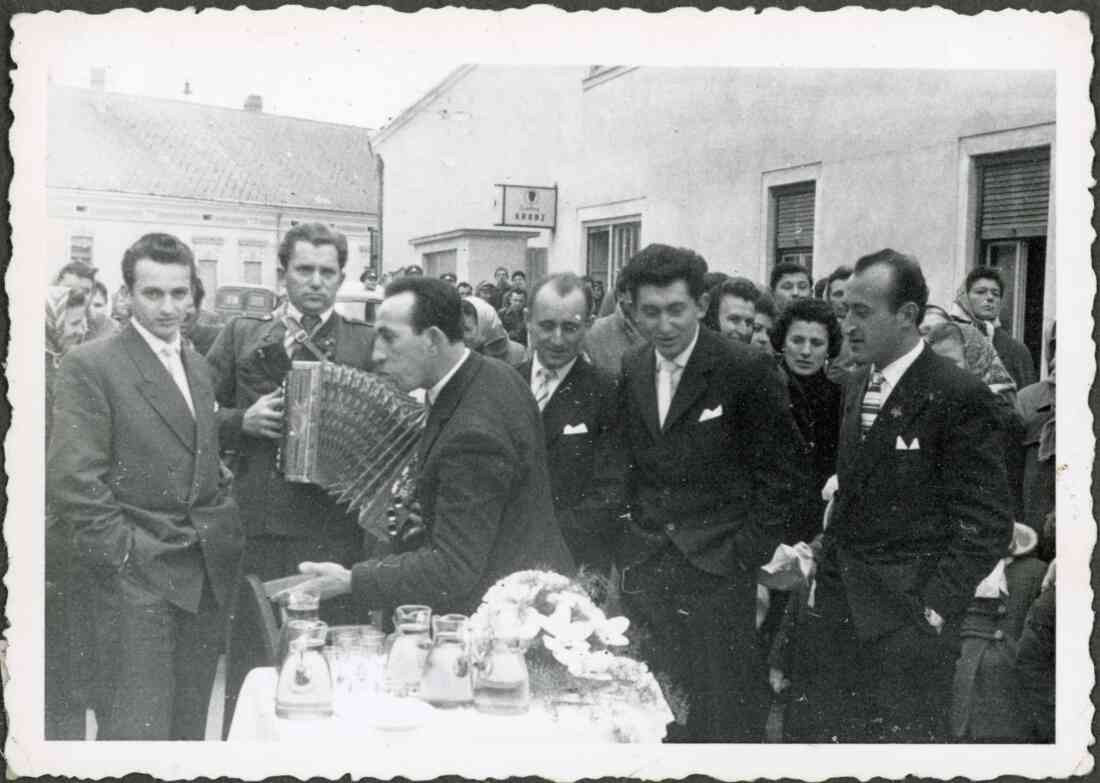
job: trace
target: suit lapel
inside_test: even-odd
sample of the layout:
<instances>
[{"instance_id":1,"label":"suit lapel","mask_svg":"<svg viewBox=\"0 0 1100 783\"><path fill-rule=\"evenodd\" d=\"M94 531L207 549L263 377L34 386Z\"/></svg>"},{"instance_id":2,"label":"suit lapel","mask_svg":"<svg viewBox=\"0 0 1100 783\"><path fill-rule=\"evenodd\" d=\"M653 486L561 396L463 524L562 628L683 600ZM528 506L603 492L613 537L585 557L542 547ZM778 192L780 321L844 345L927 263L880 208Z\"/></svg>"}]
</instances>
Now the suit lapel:
<instances>
[{"instance_id":1,"label":"suit lapel","mask_svg":"<svg viewBox=\"0 0 1100 783\"><path fill-rule=\"evenodd\" d=\"M126 330L124 344L141 377L136 384L138 390L166 424L189 450L194 451L196 443L196 422L173 378L149 346L132 326ZM192 403L198 405L193 397Z\"/></svg>"},{"instance_id":2,"label":"suit lapel","mask_svg":"<svg viewBox=\"0 0 1100 783\"><path fill-rule=\"evenodd\" d=\"M666 432L679 420L706 391L713 358L712 346L708 338L710 333L705 333L700 325L700 333L694 349L681 375L680 381L669 407L664 426Z\"/></svg>"},{"instance_id":3,"label":"suit lapel","mask_svg":"<svg viewBox=\"0 0 1100 783\"><path fill-rule=\"evenodd\" d=\"M542 416L547 446L553 444L561 435L566 424L576 423L569 421L573 414L574 391L583 380L583 375L586 368L582 366L584 359L578 357L567 376L562 380L542 412Z\"/></svg>"},{"instance_id":4,"label":"suit lapel","mask_svg":"<svg viewBox=\"0 0 1100 783\"><path fill-rule=\"evenodd\" d=\"M658 440L661 435L657 406L656 391L656 361L653 349L648 349L643 352L639 371L631 376L631 383L634 395L643 419L653 439Z\"/></svg>"},{"instance_id":5,"label":"suit lapel","mask_svg":"<svg viewBox=\"0 0 1100 783\"><path fill-rule=\"evenodd\" d=\"M930 388L931 349L925 348L914 363L907 370L889 396L863 442L859 443L859 409L862 398L862 384L856 396L855 418L856 459L852 467L852 478L859 483L872 473L875 468L896 449L898 437L912 430L912 421L917 418L932 399Z\"/></svg>"},{"instance_id":6,"label":"suit lapel","mask_svg":"<svg viewBox=\"0 0 1100 783\"><path fill-rule=\"evenodd\" d=\"M431 406L421 439L419 451L419 462L421 467L428 458L435 443L446 424L450 419L462 398L466 388L472 381L480 369L483 360L478 354L471 352L461 367L444 387L433 405Z\"/></svg>"}]
</instances>

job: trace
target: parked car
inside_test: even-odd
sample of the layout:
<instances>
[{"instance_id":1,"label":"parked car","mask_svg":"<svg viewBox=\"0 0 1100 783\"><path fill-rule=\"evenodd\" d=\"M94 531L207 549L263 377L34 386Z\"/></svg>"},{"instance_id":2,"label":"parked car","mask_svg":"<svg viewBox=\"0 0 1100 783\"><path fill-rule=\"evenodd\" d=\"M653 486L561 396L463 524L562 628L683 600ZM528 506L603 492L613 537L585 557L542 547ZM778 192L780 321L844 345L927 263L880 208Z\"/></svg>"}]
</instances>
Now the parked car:
<instances>
[{"instance_id":1,"label":"parked car","mask_svg":"<svg viewBox=\"0 0 1100 783\"><path fill-rule=\"evenodd\" d=\"M240 315L267 315L274 310L278 302L278 294L272 289L261 285L243 284L230 284L218 286L215 296L214 311L223 324Z\"/></svg>"},{"instance_id":2,"label":"parked car","mask_svg":"<svg viewBox=\"0 0 1100 783\"><path fill-rule=\"evenodd\" d=\"M375 318L375 312L378 305L384 298L381 291L368 291L360 289L341 288L336 294L335 308L337 312L346 317L365 321L369 324L373 325Z\"/></svg>"}]
</instances>

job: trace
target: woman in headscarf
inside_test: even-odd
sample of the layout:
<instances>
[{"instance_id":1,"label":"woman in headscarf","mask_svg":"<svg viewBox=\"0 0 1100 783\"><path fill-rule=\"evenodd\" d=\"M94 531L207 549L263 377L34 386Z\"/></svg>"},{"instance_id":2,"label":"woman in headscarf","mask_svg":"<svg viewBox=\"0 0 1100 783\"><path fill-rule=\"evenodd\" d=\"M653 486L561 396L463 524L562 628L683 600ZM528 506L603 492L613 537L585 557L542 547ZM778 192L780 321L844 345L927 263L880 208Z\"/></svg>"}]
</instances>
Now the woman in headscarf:
<instances>
[{"instance_id":1,"label":"woman in headscarf","mask_svg":"<svg viewBox=\"0 0 1100 783\"><path fill-rule=\"evenodd\" d=\"M523 346L509 339L496 310L487 302L477 297L470 297L462 300L462 307L464 331L464 341L468 348L481 354L502 360L513 366L519 366L525 359L525 350Z\"/></svg>"},{"instance_id":2,"label":"woman in headscarf","mask_svg":"<svg viewBox=\"0 0 1100 783\"><path fill-rule=\"evenodd\" d=\"M999 357L1019 389L1037 380L1034 363L1030 351L1024 344L1017 340L1003 327L1000 318L1005 287L1003 277L998 269L990 267L976 267L968 273L950 309L950 315L953 320L973 326L992 343Z\"/></svg>"},{"instance_id":3,"label":"woman in headscarf","mask_svg":"<svg viewBox=\"0 0 1100 783\"><path fill-rule=\"evenodd\" d=\"M84 740L84 699L80 688L89 684L88 665L81 666L79 657L88 632L87 607L80 606L80 597L87 593L74 569L76 564L67 525L50 511L47 497L45 529L46 543L45 598L46 635L45 642L45 724L47 740ZM82 290L51 286L47 291L45 313L45 433L48 446L52 425L53 387L57 370L64 355L84 340L88 329L87 317L88 301Z\"/></svg>"}]
</instances>

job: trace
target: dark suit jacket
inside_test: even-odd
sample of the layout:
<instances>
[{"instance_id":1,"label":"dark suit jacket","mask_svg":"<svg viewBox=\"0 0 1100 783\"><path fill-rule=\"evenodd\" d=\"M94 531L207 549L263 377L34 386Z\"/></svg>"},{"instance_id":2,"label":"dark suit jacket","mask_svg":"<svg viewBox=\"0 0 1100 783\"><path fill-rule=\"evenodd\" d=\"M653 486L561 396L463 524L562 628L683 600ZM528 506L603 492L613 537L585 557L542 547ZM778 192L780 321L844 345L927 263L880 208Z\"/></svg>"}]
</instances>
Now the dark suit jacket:
<instances>
[{"instance_id":1,"label":"dark suit jacket","mask_svg":"<svg viewBox=\"0 0 1100 783\"><path fill-rule=\"evenodd\" d=\"M825 564L819 573L819 592L830 590L830 575L840 580L833 585L843 595L859 636L872 640L912 621L927 627L922 611L929 606L948 621L959 618L971 601L976 586L1006 553L1012 535L1011 496L1004 473L1002 424L993 394L977 379L926 347L894 388L864 441L860 442L860 408L868 374L866 366L855 372L847 389L838 460L839 493L826 537Z\"/></svg>"},{"instance_id":2,"label":"dark suit jacket","mask_svg":"<svg viewBox=\"0 0 1100 783\"><path fill-rule=\"evenodd\" d=\"M570 575L574 565L554 517L539 412L528 387L514 369L497 360L472 353L440 393L431 409L420 446L417 491L429 539L419 550L357 564L352 571L353 592L363 605L378 608L409 603L425 603L438 612L473 613L485 591L497 580L520 569L544 568Z\"/></svg>"},{"instance_id":3,"label":"dark suit jacket","mask_svg":"<svg viewBox=\"0 0 1100 783\"><path fill-rule=\"evenodd\" d=\"M357 532L357 521L321 487L284 481L276 456L283 441L249 436L242 431L243 414L258 398L279 388L292 364L283 345L286 329L283 319L269 316L263 318L237 317L224 328L205 358L212 369L215 393L220 408L218 414L222 450L233 453L231 461L236 476L235 489L247 535L268 534L306 538L319 538L335 535L345 539ZM315 344L334 362L370 370L375 331L363 322L352 321L335 312L314 337ZM316 357L302 346L293 355L293 360L316 361Z\"/></svg>"},{"instance_id":4,"label":"dark suit jacket","mask_svg":"<svg viewBox=\"0 0 1100 783\"><path fill-rule=\"evenodd\" d=\"M625 465L618 429L616 385L612 379L580 356L541 412L555 513L563 534L576 562L608 572L618 537ZM533 362L529 360L518 368L520 375L530 385Z\"/></svg>"},{"instance_id":5,"label":"dark suit jacket","mask_svg":"<svg viewBox=\"0 0 1100 783\"><path fill-rule=\"evenodd\" d=\"M206 366L199 354L185 348L182 355L195 411L194 419L167 369L131 325L117 335L77 347L64 358L55 381L54 430L47 461L47 490L52 509L73 525L78 555L88 566L109 572L132 567L160 596L189 611L197 611L206 573L215 597L223 607L230 599L244 543L236 504L228 495L228 482L219 460L213 391Z\"/></svg>"},{"instance_id":6,"label":"dark suit jacket","mask_svg":"<svg viewBox=\"0 0 1100 783\"><path fill-rule=\"evenodd\" d=\"M809 479L800 440L772 358L749 346L733 343L702 327L673 399L662 431L658 423L655 349L645 345L625 357L619 397L629 463L626 490L633 518L625 533L620 561L625 565L641 562L670 539L698 569L718 576L755 568L768 562L781 539Z\"/></svg>"}]
</instances>

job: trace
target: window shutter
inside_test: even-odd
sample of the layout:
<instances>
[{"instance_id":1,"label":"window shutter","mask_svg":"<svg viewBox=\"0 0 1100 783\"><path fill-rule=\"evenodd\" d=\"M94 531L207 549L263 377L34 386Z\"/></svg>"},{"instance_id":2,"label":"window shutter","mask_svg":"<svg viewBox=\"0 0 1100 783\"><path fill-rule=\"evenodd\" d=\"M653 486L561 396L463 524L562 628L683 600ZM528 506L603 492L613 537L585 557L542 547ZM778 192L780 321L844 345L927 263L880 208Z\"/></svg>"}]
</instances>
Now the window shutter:
<instances>
[{"instance_id":1,"label":"window shutter","mask_svg":"<svg viewBox=\"0 0 1100 783\"><path fill-rule=\"evenodd\" d=\"M815 189L811 186L810 188L776 194L776 239L775 246L777 250L799 247L813 247Z\"/></svg>"},{"instance_id":2,"label":"window shutter","mask_svg":"<svg viewBox=\"0 0 1100 783\"><path fill-rule=\"evenodd\" d=\"M982 164L980 234L982 239L1046 236L1050 183L1050 161L1049 148L1038 153L1023 157L993 159Z\"/></svg>"}]
</instances>

